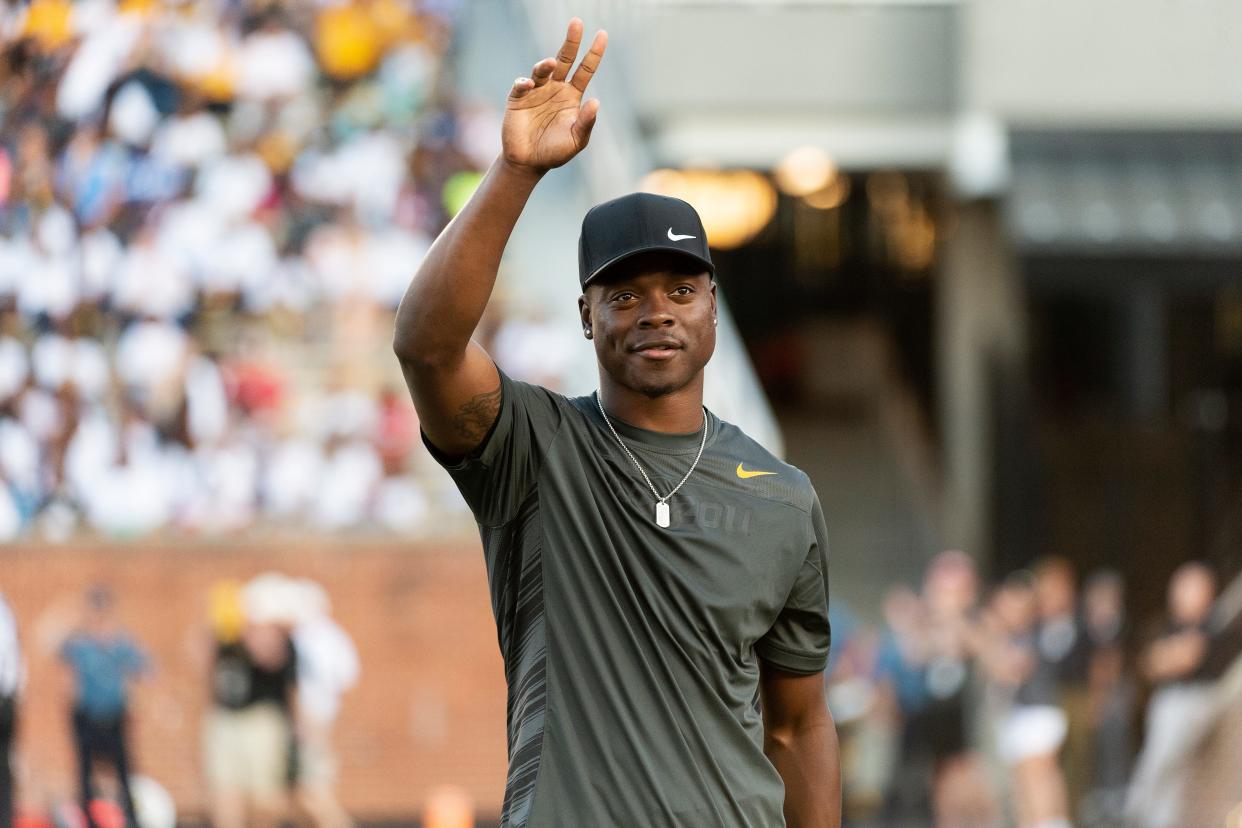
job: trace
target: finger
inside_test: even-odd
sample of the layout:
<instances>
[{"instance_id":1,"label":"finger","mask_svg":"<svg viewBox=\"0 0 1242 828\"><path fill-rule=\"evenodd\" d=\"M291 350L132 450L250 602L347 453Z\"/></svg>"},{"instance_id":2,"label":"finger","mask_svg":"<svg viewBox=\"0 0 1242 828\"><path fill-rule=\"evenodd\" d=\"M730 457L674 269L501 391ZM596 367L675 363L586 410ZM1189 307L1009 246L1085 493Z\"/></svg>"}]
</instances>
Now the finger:
<instances>
[{"instance_id":1,"label":"finger","mask_svg":"<svg viewBox=\"0 0 1242 828\"><path fill-rule=\"evenodd\" d=\"M536 63L532 70L532 78L536 88L545 85L552 76L553 72L557 65L556 60L552 58L546 58Z\"/></svg>"},{"instance_id":2,"label":"finger","mask_svg":"<svg viewBox=\"0 0 1242 828\"><path fill-rule=\"evenodd\" d=\"M509 97L513 100L519 99L532 89L534 88L534 83L530 78L522 77L518 77L513 83Z\"/></svg>"},{"instance_id":3,"label":"finger","mask_svg":"<svg viewBox=\"0 0 1242 828\"><path fill-rule=\"evenodd\" d=\"M583 31L583 21L576 17L571 19L569 24L566 38L556 58L556 67L552 78L562 82L568 75L569 71L576 59L581 43Z\"/></svg>"},{"instance_id":4,"label":"finger","mask_svg":"<svg viewBox=\"0 0 1242 828\"><path fill-rule=\"evenodd\" d=\"M592 131L596 122L599 109L599 103L598 99L591 99L580 108L578 117L571 129L574 140L579 149L583 148L588 143Z\"/></svg>"},{"instance_id":5,"label":"finger","mask_svg":"<svg viewBox=\"0 0 1242 828\"><path fill-rule=\"evenodd\" d=\"M607 45L608 37L606 31L600 30L595 36L590 49L575 72L570 82L580 92L584 92L599 67Z\"/></svg>"}]
</instances>

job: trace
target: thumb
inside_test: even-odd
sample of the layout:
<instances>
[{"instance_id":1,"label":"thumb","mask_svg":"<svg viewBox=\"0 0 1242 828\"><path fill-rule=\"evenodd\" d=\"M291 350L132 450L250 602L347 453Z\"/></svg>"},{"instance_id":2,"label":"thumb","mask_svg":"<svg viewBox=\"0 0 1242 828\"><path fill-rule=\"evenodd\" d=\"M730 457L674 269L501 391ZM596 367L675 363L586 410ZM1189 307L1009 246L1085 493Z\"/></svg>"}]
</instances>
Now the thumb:
<instances>
[{"instance_id":1,"label":"thumb","mask_svg":"<svg viewBox=\"0 0 1242 828\"><path fill-rule=\"evenodd\" d=\"M585 147L589 140L591 133L596 122L600 105L598 99L591 99L580 108L578 116L571 128L571 132L575 142L579 149Z\"/></svg>"}]
</instances>

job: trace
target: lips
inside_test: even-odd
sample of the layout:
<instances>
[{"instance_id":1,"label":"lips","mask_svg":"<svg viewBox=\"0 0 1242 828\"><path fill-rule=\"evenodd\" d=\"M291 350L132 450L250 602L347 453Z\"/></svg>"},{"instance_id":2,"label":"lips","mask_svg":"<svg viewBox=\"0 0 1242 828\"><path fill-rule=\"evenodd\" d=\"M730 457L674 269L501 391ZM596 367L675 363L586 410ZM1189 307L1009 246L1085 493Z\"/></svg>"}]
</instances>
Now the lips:
<instances>
[{"instance_id":1,"label":"lips","mask_svg":"<svg viewBox=\"0 0 1242 828\"><path fill-rule=\"evenodd\" d=\"M631 351L649 359L669 359L684 347L681 342L671 339L659 339L642 342L632 347Z\"/></svg>"}]
</instances>

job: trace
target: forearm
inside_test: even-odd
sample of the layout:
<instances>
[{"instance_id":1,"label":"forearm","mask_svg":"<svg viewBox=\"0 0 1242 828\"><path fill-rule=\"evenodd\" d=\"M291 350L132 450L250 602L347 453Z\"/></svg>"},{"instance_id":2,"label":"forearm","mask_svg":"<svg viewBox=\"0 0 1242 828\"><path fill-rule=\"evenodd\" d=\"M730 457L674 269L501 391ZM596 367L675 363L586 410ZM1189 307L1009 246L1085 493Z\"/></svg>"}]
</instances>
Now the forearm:
<instances>
[{"instance_id":1,"label":"forearm","mask_svg":"<svg viewBox=\"0 0 1242 828\"><path fill-rule=\"evenodd\" d=\"M838 743L834 722L825 707L824 714L793 727L779 731L765 733L765 753L781 775L785 786L784 814L788 828L838 828L840 824L841 791Z\"/></svg>"},{"instance_id":2,"label":"forearm","mask_svg":"<svg viewBox=\"0 0 1242 828\"><path fill-rule=\"evenodd\" d=\"M542 174L529 168L517 167L498 157L466 205L436 239L407 290L398 309L395 326L394 349L402 361L433 361L463 354L490 298L503 252L514 227Z\"/></svg>"}]
</instances>

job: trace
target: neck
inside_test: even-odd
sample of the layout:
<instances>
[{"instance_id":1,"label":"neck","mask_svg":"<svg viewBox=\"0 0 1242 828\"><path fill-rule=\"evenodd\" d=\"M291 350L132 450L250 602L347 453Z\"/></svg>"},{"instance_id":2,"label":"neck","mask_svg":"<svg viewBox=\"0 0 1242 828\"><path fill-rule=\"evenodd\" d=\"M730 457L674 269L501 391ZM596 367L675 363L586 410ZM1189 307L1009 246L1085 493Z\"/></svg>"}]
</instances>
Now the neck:
<instances>
[{"instance_id":1,"label":"neck","mask_svg":"<svg viewBox=\"0 0 1242 828\"><path fill-rule=\"evenodd\" d=\"M703 375L701 371L692 381L682 388L668 394L653 398L620 385L601 375L600 399L609 416L640 428L663 433L680 434L690 433L702 428L704 420L703 405Z\"/></svg>"}]
</instances>

